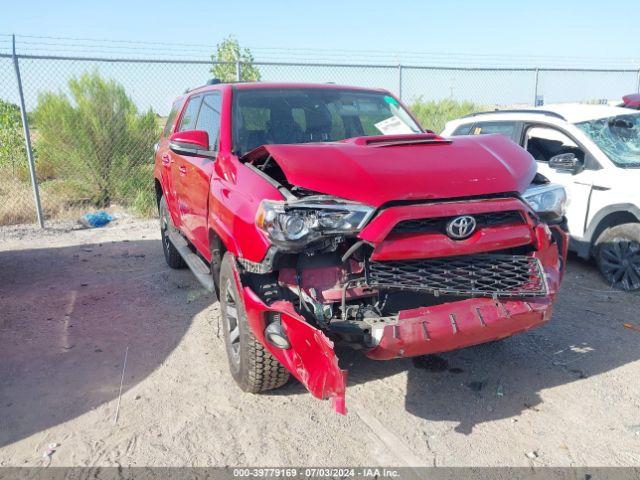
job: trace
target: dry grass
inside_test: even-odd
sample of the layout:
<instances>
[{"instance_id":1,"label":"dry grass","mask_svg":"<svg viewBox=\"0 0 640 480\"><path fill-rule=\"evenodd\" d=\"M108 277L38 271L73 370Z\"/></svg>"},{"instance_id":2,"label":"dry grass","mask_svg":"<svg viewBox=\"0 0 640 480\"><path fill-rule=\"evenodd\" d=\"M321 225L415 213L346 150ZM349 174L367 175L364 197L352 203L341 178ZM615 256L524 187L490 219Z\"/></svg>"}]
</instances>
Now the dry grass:
<instances>
[{"instance_id":1,"label":"dry grass","mask_svg":"<svg viewBox=\"0 0 640 480\"><path fill-rule=\"evenodd\" d=\"M14 225L28 223L35 223L37 220L32 188L30 184L10 176L3 176L0 171L0 225ZM78 200L77 192L66 184L55 181L43 182L40 188L41 204L46 219L76 219L88 211L95 210L92 206Z\"/></svg>"}]
</instances>

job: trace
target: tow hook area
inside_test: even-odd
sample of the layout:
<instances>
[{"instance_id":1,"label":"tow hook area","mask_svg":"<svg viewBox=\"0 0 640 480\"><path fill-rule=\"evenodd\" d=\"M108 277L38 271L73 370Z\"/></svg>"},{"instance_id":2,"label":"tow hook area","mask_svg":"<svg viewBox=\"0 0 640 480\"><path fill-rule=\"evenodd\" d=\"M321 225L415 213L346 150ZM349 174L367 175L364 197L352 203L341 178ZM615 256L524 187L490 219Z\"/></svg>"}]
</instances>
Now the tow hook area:
<instances>
[{"instance_id":1,"label":"tow hook area","mask_svg":"<svg viewBox=\"0 0 640 480\"><path fill-rule=\"evenodd\" d=\"M345 396L347 372L340 369L334 350L333 342L296 312L292 303L281 299L267 306L249 287L243 287L243 295L248 321L254 334L279 361L316 397L322 399L331 398L333 407L337 413L346 414ZM268 317L270 321L267 325Z\"/></svg>"}]
</instances>

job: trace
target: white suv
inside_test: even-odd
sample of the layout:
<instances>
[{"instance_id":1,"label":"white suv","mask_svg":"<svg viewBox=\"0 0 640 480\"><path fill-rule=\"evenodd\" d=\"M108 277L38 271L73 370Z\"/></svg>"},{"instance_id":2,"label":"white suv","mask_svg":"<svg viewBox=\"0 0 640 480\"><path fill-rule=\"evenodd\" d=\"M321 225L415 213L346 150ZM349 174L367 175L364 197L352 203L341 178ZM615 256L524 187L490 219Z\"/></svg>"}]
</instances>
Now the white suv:
<instances>
[{"instance_id":1,"label":"white suv","mask_svg":"<svg viewBox=\"0 0 640 480\"><path fill-rule=\"evenodd\" d=\"M564 185L568 196L567 214L568 228L571 239L570 248L583 258L595 257L603 276L615 288L630 290L640 289L640 113L624 108L595 105L565 104L524 110L503 110L475 114L447 123L443 136L490 134L503 134L526 149L537 160L539 172L552 182Z\"/></svg>"}]
</instances>

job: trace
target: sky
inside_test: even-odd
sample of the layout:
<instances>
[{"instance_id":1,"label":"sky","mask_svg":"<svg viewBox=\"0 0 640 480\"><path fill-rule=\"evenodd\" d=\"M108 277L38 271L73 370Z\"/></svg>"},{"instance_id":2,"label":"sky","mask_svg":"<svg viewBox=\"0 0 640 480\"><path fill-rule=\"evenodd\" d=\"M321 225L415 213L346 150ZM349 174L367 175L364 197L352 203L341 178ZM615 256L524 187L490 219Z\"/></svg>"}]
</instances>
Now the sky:
<instances>
[{"instance_id":1,"label":"sky","mask_svg":"<svg viewBox=\"0 0 640 480\"><path fill-rule=\"evenodd\" d=\"M533 2L495 0L473 1L396 1L326 0L309 2L268 0L220 1L86 1L0 0L0 33L65 37L119 39L150 42L170 42L214 45L229 34L235 35L244 46L259 47L389 51L443 52L521 56L609 57L640 59L640 47L637 41L637 0L620 0L606 7L601 0L537 0Z\"/></svg>"},{"instance_id":2,"label":"sky","mask_svg":"<svg viewBox=\"0 0 640 480\"><path fill-rule=\"evenodd\" d=\"M472 101L481 105L505 106L532 103L538 94L547 102L611 100L637 89L640 47L637 41L637 14L637 0L617 0L615 8L603 7L603 0L469 1L364 1L360 0L282 1L275 0L197 1L134 0L86 1L0 0L0 53L9 53L11 33L17 36L18 53L43 55L194 59L207 61L217 43L232 34L261 61L320 62L386 64L389 68L284 66L260 65L263 81L331 82L388 89L406 101L451 99ZM33 109L43 91L68 92L68 80L87 72L97 72L122 84L141 111L150 108L165 116L175 96L187 89L202 84L211 77L208 64L147 64L24 59L20 61L27 109ZM0 98L17 103L17 91L11 58L0 58ZM463 67L530 67L529 71L511 72L404 69L399 82L397 64ZM560 67L623 68L631 71L614 73L546 72L536 78L535 67Z\"/></svg>"}]
</instances>

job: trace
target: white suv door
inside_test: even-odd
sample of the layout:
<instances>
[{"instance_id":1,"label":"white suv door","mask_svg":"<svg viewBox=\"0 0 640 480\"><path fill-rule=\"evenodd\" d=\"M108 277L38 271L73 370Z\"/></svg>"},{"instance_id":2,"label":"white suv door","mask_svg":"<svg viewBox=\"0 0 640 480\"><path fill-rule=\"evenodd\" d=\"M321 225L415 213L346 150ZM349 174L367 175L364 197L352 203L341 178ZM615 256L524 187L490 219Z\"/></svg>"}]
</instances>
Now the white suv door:
<instances>
[{"instance_id":1,"label":"white suv door","mask_svg":"<svg viewBox=\"0 0 640 480\"><path fill-rule=\"evenodd\" d=\"M566 189L568 198L567 215L568 228L571 236L577 239L582 239L586 228L585 223L589 205L591 188L594 181L593 176L595 171L584 168L576 173L569 171L552 168L549 164L549 160L558 154L573 153L584 162L586 154L567 133L554 126L539 124L525 126L523 146L536 160L538 165L538 171L552 182L563 185Z\"/></svg>"}]
</instances>

